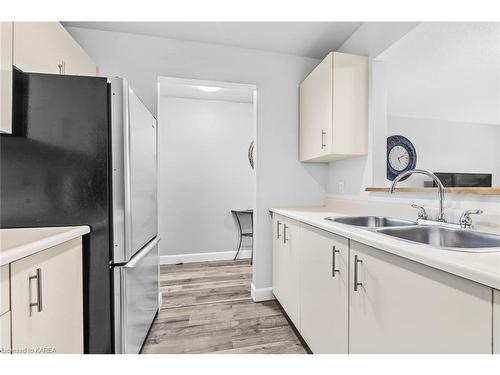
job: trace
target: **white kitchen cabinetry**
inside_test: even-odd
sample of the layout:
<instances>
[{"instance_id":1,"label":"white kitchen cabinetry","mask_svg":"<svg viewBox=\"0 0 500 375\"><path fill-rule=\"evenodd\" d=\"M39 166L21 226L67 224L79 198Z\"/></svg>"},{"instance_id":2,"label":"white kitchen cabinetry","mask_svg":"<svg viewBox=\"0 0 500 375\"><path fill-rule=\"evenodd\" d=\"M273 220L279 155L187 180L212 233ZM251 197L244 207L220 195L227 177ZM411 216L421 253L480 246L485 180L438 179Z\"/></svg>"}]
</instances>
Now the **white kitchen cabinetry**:
<instances>
[{"instance_id":1,"label":"white kitchen cabinetry","mask_svg":"<svg viewBox=\"0 0 500 375\"><path fill-rule=\"evenodd\" d=\"M11 350L11 343L10 320L10 311L0 315L0 354L10 354Z\"/></svg>"},{"instance_id":2,"label":"white kitchen cabinetry","mask_svg":"<svg viewBox=\"0 0 500 375\"><path fill-rule=\"evenodd\" d=\"M368 146L368 57L336 52L331 52L306 78L300 85L300 160L311 162L325 162L366 155Z\"/></svg>"},{"instance_id":3,"label":"white kitchen cabinetry","mask_svg":"<svg viewBox=\"0 0 500 375\"><path fill-rule=\"evenodd\" d=\"M12 321L11 330L13 352L70 353L83 353L83 300L82 277L82 239L79 237L13 262L11 266L11 317Z\"/></svg>"},{"instance_id":4,"label":"white kitchen cabinetry","mask_svg":"<svg viewBox=\"0 0 500 375\"><path fill-rule=\"evenodd\" d=\"M12 133L12 73L13 53L13 49L12 45L13 41L13 22L0 22L0 133Z\"/></svg>"},{"instance_id":5,"label":"white kitchen cabinetry","mask_svg":"<svg viewBox=\"0 0 500 375\"><path fill-rule=\"evenodd\" d=\"M0 267L0 316L10 310L10 280L9 264L6 264Z\"/></svg>"},{"instance_id":6,"label":"white kitchen cabinetry","mask_svg":"<svg viewBox=\"0 0 500 375\"><path fill-rule=\"evenodd\" d=\"M349 256L348 239L311 227L304 227L301 233L300 260L299 264L300 274L300 333L313 353L332 354L348 354L348 285L349 279L348 272Z\"/></svg>"},{"instance_id":7,"label":"white kitchen cabinetry","mask_svg":"<svg viewBox=\"0 0 500 375\"><path fill-rule=\"evenodd\" d=\"M28 72L80 75L95 76L97 73L96 65L60 23L56 22L14 22L14 51L13 64L20 70Z\"/></svg>"},{"instance_id":8,"label":"white kitchen cabinetry","mask_svg":"<svg viewBox=\"0 0 500 375\"><path fill-rule=\"evenodd\" d=\"M0 267L0 354L6 354L10 353L11 347L10 319L10 267L8 263Z\"/></svg>"},{"instance_id":9,"label":"white kitchen cabinetry","mask_svg":"<svg viewBox=\"0 0 500 375\"><path fill-rule=\"evenodd\" d=\"M279 280L280 252L281 253L283 245L282 244L283 241L282 236L283 218L277 215L273 215L273 271L272 280L273 292L274 296L279 300L281 299Z\"/></svg>"},{"instance_id":10,"label":"white kitchen cabinetry","mask_svg":"<svg viewBox=\"0 0 500 375\"><path fill-rule=\"evenodd\" d=\"M362 244L350 241L350 296L349 353L492 353L492 289L482 285Z\"/></svg>"},{"instance_id":11,"label":"white kitchen cabinetry","mask_svg":"<svg viewBox=\"0 0 500 375\"><path fill-rule=\"evenodd\" d=\"M300 327L299 314L299 271L298 267L300 244L300 229L299 224L278 216L275 218L274 227L273 266L273 292L289 317L296 327Z\"/></svg>"},{"instance_id":12,"label":"white kitchen cabinetry","mask_svg":"<svg viewBox=\"0 0 500 375\"><path fill-rule=\"evenodd\" d=\"M494 290L494 296L493 315L494 313L493 322L493 353L500 354L500 290Z\"/></svg>"}]
</instances>

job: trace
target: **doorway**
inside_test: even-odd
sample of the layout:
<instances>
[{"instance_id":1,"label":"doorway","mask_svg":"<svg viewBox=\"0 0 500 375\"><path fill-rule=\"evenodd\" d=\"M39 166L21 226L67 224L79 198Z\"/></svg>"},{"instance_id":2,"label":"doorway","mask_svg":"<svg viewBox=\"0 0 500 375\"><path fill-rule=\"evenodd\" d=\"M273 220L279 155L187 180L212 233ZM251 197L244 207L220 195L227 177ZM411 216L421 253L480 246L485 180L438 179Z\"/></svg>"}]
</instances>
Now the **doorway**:
<instances>
[{"instance_id":1,"label":"doorway","mask_svg":"<svg viewBox=\"0 0 500 375\"><path fill-rule=\"evenodd\" d=\"M175 78L159 77L159 108L158 112L159 134L159 234L162 239L160 252L163 264L189 263L198 261L225 260L234 259L240 246L237 259L249 259L252 254L252 236L240 236L240 225L243 233L253 233L251 214L245 215L244 211L250 212L255 206L255 170L251 163L254 154L250 152L255 136L255 103L256 89L254 85Z\"/></svg>"}]
</instances>

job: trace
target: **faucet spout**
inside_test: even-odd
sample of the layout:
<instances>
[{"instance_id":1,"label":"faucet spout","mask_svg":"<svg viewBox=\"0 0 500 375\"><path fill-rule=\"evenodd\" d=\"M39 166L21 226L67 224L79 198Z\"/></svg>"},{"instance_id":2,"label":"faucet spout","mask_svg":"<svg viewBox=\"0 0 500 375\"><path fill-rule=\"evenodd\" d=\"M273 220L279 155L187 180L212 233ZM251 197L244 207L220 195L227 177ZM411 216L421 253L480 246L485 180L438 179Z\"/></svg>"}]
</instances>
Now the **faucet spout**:
<instances>
[{"instance_id":1,"label":"faucet spout","mask_svg":"<svg viewBox=\"0 0 500 375\"><path fill-rule=\"evenodd\" d=\"M431 178L436 182L438 190L439 207L437 221L446 222L446 219L444 209L444 187L442 183L437 176L433 173L425 170L419 169L415 169L413 170L409 170L398 175L393 181L389 191L392 195L395 191L397 183L401 181L404 178L410 175L415 174L422 174L427 176Z\"/></svg>"}]
</instances>

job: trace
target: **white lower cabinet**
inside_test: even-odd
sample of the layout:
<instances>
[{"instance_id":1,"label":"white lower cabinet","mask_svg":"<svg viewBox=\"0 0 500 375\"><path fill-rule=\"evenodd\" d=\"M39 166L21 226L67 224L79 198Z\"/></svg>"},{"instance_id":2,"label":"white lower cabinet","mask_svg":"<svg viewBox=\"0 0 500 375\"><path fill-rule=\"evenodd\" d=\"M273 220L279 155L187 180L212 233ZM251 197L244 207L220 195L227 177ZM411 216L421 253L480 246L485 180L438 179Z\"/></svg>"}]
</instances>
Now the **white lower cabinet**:
<instances>
[{"instance_id":1,"label":"white lower cabinet","mask_svg":"<svg viewBox=\"0 0 500 375\"><path fill-rule=\"evenodd\" d=\"M10 310L10 271L9 264L6 264L0 267L0 316Z\"/></svg>"},{"instance_id":2,"label":"white lower cabinet","mask_svg":"<svg viewBox=\"0 0 500 375\"><path fill-rule=\"evenodd\" d=\"M312 227L302 228L301 238L299 270L300 274L300 333L313 353L329 354L333 353L348 354L348 289L349 277L348 272L349 256L348 239Z\"/></svg>"},{"instance_id":3,"label":"white lower cabinet","mask_svg":"<svg viewBox=\"0 0 500 375\"><path fill-rule=\"evenodd\" d=\"M0 354L10 354L11 350L11 343L10 320L10 312L6 312L0 316Z\"/></svg>"},{"instance_id":4,"label":"white lower cabinet","mask_svg":"<svg viewBox=\"0 0 500 375\"><path fill-rule=\"evenodd\" d=\"M273 290L276 297L313 353L500 353L500 291L466 279L348 239L275 214L273 218Z\"/></svg>"},{"instance_id":5,"label":"white lower cabinet","mask_svg":"<svg viewBox=\"0 0 500 375\"><path fill-rule=\"evenodd\" d=\"M11 321L12 349L14 353L83 353L83 305L82 272L82 241L80 237L58 245L11 263Z\"/></svg>"},{"instance_id":6,"label":"white lower cabinet","mask_svg":"<svg viewBox=\"0 0 500 375\"><path fill-rule=\"evenodd\" d=\"M494 290L494 296L493 315L494 313L493 322L493 354L500 354L500 290Z\"/></svg>"},{"instance_id":7,"label":"white lower cabinet","mask_svg":"<svg viewBox=\"0 0 500 375\"><path fill-rule=\"evenodd\" d=\"M283 218L275 214L273 217L273 272L272 279L273 293L275 297L279 300L281 300L281 295L280 290L279 279L280 253L282 252L283 242L282 236L283 224Z\"/></svg>"},{"instance_id":8,"label":"white lower cabinet","mask_svg":"<svg viewBox=\"0 0 500 375\"><path fill-rule=\"evenodd\" d=\"M273 292L291 320L296 327L300 328L299 311L299 273L298 268L300 240L300 227L297 223L281 217L276 217L274 225L275 229L273 252Z\"/></svg>"},{"instance_id":9,"label":"white lower cabinet","mask_svg":"<svg viewBox=\"0 0 500 375\"><path fill-rule=\"evenodd\" d=\"M492 353L492 289L488 287L365 245L351 241L350 250L350 271L351 277L350 296L349 353Z\"/></svg>"}]
</instances>

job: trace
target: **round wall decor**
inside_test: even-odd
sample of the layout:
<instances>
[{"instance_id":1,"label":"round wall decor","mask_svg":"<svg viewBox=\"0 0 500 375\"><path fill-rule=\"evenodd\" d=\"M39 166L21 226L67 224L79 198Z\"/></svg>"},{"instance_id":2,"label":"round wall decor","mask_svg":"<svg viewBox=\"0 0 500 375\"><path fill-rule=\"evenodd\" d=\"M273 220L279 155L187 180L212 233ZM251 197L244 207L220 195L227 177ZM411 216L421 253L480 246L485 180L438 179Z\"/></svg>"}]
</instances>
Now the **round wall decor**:
<instances>
[{"instance_id":1,"label":"round wall decor","mask_svg":"<svg viewBox=\"0 0 500 375\"><path fill-rule=\"evenodd\" d=\"M249 163L252 169L254 169L254 141L252 141L249 146L248 151L248 157Z\"/></svg>"},{"instance_id":2,"label":"round wall decor","mask_svg":"<svg viewBox=\"0 0 500 375\"><path fill-rule=\"evenodd\" d=\"M409 139L400 135L393 135L387 138L387 179L393 181L400 173L416 168L417 154L415 148Z\"/></svg>"}]
</instances>

